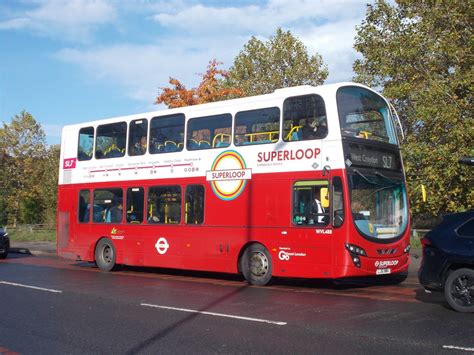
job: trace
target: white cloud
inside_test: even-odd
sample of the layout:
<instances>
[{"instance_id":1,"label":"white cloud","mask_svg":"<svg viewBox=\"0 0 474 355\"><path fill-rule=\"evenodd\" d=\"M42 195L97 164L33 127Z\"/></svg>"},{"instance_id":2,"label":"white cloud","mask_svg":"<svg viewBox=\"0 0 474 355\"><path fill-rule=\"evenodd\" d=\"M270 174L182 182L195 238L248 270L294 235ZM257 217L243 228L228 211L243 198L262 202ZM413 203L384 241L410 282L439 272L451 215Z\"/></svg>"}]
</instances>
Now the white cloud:
<instances>
[{"instance_id":1,"label":"white cloud","mask_svg":"<svg viewBox=\"0 0 474 355\"><path fill-rule=\"evenodd\" d=\"M328 82L345 81L352 79L352 64L357 55L353 48L354 38L356 33L355 26L361 23L366 11L366 1L356 0L335 1L327 0L271 0L264 5L259 6L231 7L212 7L199 4L172 12L161 12L155 15L154 19L164 26L184 32L200 35L213 35L224 43L231 37L237 35L253 35L264 40L274 34L276 28L280 27L291 30L307 47L310 54L317 53L321 54L330 71ZM234 48L235 56L241 48Z\"/></svg>"},{"instance_id":2,"label":"white cloud","mask_svg":"<svg viewBox=\"0 0 474 355\"><path fill-rule=\"evenodd\" d=\"M23 29L33 31L34 34L64 39L74 41L84 42L90 40L91 36L91 32L99 26L113 22L117 15L115 8L105 0L86 1L82 0L45 0L36 2L37 6L33 9L15 16L11 15L11 18L0 22L0 29Z\"/></svg>"},{"instance_id":3,"label":"white cloud","mask_svg":"<svg viewBox=\"0 0 474 355\"><path fill-rule=\"evenodd\" d=\"M326 25L311 28L304 32L300 33L296 32L296 34L306 45L310 53L317 52L321 54L329 69L329 75L327 82L350 81L354 75L352 71L352 64L357 57L357 53L353 48L354 40L356 33L355 25L360 24L361 19L349 19L341 21L335 22L324 24Z\"/></svg>"},{"instance_id":4,"label":"white cloud","mask_svg":"<svg viewBox=\"0 0 474 355\"><path fill-rule=\"evenodd\" d=\"M168 85L168 77L172 76L182 81L188 88L197 85L199 78L196 73L204 72L209 60L215 58L224 62L224 67L230 67L235 57L252 35L264 40L275 33L277 27L288 29L306 45L310 54L317 52L321 54L330 71L328 82L352 80L352 64L356 56L353 46L356 25L360 24L366 12L365 1L339 1L271 0L264 5L239 7L233 6L210 7L201 4L185 6L184 1L178 0L171 3L145 3L141 6L135 6L134 11L149 19L157 21L166 30L160 29L162 35L153 43L146 45L130 43L81 49L71 48L61 50L56 56L60 60L80 67L93 83L107 82L124 88L125 96L147 104L153 102L160 88Z\"/></svg>"},{"instance_id":5,"label":"white cloud","mask_svg":"<svg viewBox=\"0 0 474 355\"><path fill-rule=\"evenodd\" d=\"M95 84L105 83L112 84L117 84L125 88L128 97L145 102L152 103L158 93L160 87L168 86L169 75L178 79L188 87L193 86L200 80L196 73L204 72L209 59L213 58L212 51L208 50L202 43L198 50L189 51L189 46L181 45L179 40L172 43L163 43L159 45L135 45L131 44L112 46L101 48L93 48L88 50L72 49L62 49L56 56L59 60L79 66Z\"/></svg>"},{"instance_id":6,"label":"white cloud","mask_svg":"<svg viewBox=\"0 0 474 355\"><path fill-rule=\"evenodd\" d=\"M319 0L315 1L301 0L272 0L262 6L228 7L212 7L199 4L173 11L162 11L154 15L154 19L163 26L190 33L213 33L217 35L224 33L242 33L242 31L267 35L273 33L276 28L289 26L294 27L322 24L328 21L339 20L352 17L365 10L364 1L357 0L349 1L341 1Z\"/></svg>"}]
</instances>

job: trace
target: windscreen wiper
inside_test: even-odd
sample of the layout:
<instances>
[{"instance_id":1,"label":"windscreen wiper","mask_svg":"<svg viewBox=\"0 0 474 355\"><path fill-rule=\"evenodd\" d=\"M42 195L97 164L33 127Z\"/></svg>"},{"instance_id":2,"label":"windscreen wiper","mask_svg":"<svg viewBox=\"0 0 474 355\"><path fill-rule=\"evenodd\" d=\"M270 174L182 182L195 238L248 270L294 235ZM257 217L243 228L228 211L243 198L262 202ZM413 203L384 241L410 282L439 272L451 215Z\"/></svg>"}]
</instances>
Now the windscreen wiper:
<instances>
[{"instance_id":1,"label":"windscreen wiper","mask_svg":"<svg viewBox=\"0 0 474 355\"><path fill-rule=\"evenodd\" d=\"M353 171L360 176L366 181L369 183L369 184L382 186L382 185L376 182L371 180L362 173L356 169L353 170Z\"/></svg>"},{"instance_id":2,"label":"windscreen wiper","mask_svg":"<svg viewBox=\"0 0 474 355\"><path fill-rule=\"evenodd\" d=\"M379 176L383 178L393 184L398 184L400 183L396 181L392 179L391 179L388 177L377 171L375 171L375 175Z\"/></svg>"}]
</instances>

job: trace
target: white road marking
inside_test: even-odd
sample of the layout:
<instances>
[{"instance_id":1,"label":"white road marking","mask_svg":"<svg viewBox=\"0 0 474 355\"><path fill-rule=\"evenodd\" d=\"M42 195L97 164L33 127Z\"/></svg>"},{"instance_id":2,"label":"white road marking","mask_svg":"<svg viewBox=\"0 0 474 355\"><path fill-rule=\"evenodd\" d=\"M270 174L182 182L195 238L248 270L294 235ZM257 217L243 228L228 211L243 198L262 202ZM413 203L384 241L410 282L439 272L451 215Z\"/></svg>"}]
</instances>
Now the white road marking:
<instances>
[{"instance_id":1,"label":"white road marking","mask_svg":"<svg viewBox=\"0 0 474 355\"><path fill-rule=\"evenodd\" d=\"M3 284L13 286L28 288L33 289L50 292L55 293L62 293L63 291L51 289L44 288L33 286L15 283L3 281L0 281L0 284Z\"/></svg>"},{"instance_id":2,"label":"white road marking","mask_svg":"<svg viewBox=\"0 0 474 355\"><path fill-rule=\"evenodd\" d=\"M281 322L262 319L231 315L225 314L210 312L188 309L164 306L142 303L141 306L143 306L163 309L183 312L194 313L212 316L223 317L256 322L267 323L282 326L288 324L285 322Z\"/></svg>"},{"instance_id":3,"label":"white road marking","mask_svg":"<svg viewBox=\"0 0 474 355\"><path fill-rule=\"evenodd\" d=\"M462 347L450 345L443 345L444 350L445 349L460 350L465 351L474 352L474 347Z\"/></svg>"}]
</instances>

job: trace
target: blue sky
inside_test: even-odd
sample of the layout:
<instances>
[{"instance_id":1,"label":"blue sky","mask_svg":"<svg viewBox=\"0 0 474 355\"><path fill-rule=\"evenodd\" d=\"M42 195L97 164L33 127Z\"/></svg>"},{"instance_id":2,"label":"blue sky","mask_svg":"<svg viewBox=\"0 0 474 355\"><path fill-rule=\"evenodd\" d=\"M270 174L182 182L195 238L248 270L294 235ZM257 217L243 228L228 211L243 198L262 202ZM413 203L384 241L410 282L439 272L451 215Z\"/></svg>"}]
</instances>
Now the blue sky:
<instances>
[{"instance_id":1,"label":"blue sky","mask_svg":"<svg viewBox=\"0 0 474 355\"><path fill-rule=\"evenodd\" d=\"M270 0L266 1L170 0L0 0L0 121L8 122L23 110L29 111L42 126L50 144L59 143L62 125L162 109L153 103L161 87L168 86L169 76L179 78L189 89L199 83L198 73L204 72L210 59L217 58L226 69L231 66L235 57L252 35L264 40L275 34L277 26L289 30L305 44L310 54L320 53L329 69L328 83L352 80L352 63L358 57L353 47L356 26L365 18L367 0Z\"/></svg>"}]
</instances>

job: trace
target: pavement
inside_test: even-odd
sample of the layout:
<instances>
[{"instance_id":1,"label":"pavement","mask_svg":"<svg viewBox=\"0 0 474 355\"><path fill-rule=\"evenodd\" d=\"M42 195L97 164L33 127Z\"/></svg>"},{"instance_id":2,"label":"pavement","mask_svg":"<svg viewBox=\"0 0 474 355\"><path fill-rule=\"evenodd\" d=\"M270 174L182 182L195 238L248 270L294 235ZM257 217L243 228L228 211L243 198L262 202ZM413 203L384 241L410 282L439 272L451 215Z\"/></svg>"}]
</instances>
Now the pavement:
<instances>
[{"instance_id":1,"label":"pavement","mask_svg":"<svg viewBox=\"0 0 474 355\"><path fill-rule=\"evenodd\" d=\"M17 253L33 255L42 256L53 256L57 255L56 250L56 242L19 242L11 241L10 253ZM410 262L409 273L414 273L416 274L419 268L421 260L421 250L411 250L411 258Z\"/></svg>"},{"instance_id":2,"label":"pavement","mask_svg":"<svg viewBox=\"0 0 474 355\"><path fill-rule=\"evenodd\" d=\"M52 256L56 255L56 242L18 242L10 240L10 252L13 253L25 254L34 255L48 255Z\"/></svg>"}]
</instances>

